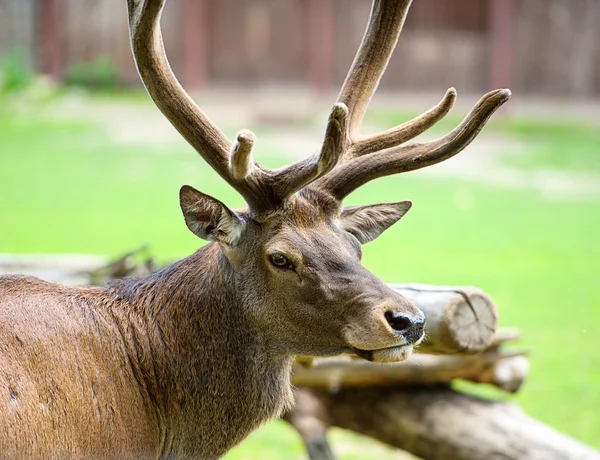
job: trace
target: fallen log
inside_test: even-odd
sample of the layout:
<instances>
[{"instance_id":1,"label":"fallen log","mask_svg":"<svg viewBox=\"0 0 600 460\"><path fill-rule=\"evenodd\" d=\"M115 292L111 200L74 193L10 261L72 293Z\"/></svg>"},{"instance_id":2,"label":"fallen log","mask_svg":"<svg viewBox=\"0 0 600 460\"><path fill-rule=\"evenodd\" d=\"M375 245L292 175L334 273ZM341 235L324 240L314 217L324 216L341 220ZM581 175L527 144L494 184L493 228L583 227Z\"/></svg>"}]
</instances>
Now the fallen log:
<instances>
[{"instance_id":1,"label":"fallen log","mask_svg":"<svg viewBox=\"0 0 600 460\"><path fill-rule=\"evenodd\" d=\"M349 388L431 385L449 384L454 378L493 385L505 391L513 393L519 390L530 368L524 351L507 351L491 350L477 355L456 356L414 355L404 362L387 365L380 365L348 357L320 358L313 360L311 367L295 366L291 382L297 387L324 388L333 391Z\"/></svg>"},{"instance_id":2,"label":"fallen log","mask_svg":"<svg viewBox=\"0 0 600 460\"><path fill-rule=\"evenodd\" d=\"M297 429L305 444L311 460L335 460L335 456L327 441L327 428L334 426L352 430L404 450L426 460L600 460L600 453L526 416L516 405L506 402L487 400L453 391L449 387L452 380L458 378L480 383L487 383L509 392L517 392L526 377L528 364L525 352L500 348L503 344L519 339L519 334L513 329L500 329L482 354L474 355L437 356L416 354L404 362L387 365L379 365L346 357L315 359L311 368L295 366L292 380L296 388L296 407L282 417Z\"/></svg>"},{"instance_id":3,"label":"fallen log","mask_svg":"<svg viewBox=\"0 0 600 460\"><path fill-rule=\"evenodd\" d=\"M290 411L284 414L282 418L295 428L300 435L302 439L310 459L311 460L336 460L336 457L327 439L328 418L325 407L318 397L308 390L297 389L295 392L295 407Z\"/></svg>"},{"instance_id":4,"label":"fallen log","mask_svg":"<svg viewBox=\"0 0 600 460\"><path fill-rule=\"evenodd\" d=\"M600 453L574 440L527 416L513 403L487 400L457 392L447 388L379 388L343 389L334 393L324 389L297 389L298 408L284 418L297 428L308 447L316 439L320 441L320 449L312 449L311 460L333 460L336 456L321 454L331 448L323 445L326 427L334 426L358 432L404 450L426 460L600 460Z\"/></svg>"}]
</instances>

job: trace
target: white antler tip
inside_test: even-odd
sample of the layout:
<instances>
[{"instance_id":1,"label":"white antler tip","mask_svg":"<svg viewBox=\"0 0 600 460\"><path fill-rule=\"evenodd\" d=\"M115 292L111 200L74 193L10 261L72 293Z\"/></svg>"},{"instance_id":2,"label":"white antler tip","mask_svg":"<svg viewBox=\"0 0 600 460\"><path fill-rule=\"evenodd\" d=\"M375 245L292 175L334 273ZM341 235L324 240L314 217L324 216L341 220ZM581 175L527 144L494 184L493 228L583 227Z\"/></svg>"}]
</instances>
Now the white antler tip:
<instances>
[{"instance_id":1,"label":"white antler tip","mask_svg":"<svg viewBox=\"0 0 600 460\"><path fill-rule=\"evenodd\" d=\"M331 112L331 117L339 119L340 118L347 117L348 113L348 107L343 103L339 102L334 105Z\"/></svg>"},{"instance_id":2,"label":"white antler tip","mask_svg":"<svg viewBox=\"0 0 600 460\"><path fill-rule=\"evenodd\" d=\"M492 91L484 96L483 98L485 98L489 101L495 105L501 105L510 99L512 92L508 89L498 89L493 91Z\"/></svg>"},{"instance_id":3,"label":"white antler tip","mask_svg":"<svg viewBox=\"0 0 600 460\"><path fill-rule=\"evenodd\" d=\"M254 162L252 156L252 149L256 140L254 133L248 130L240 130L236 137L236 142L233 144L229 159L229 171L232 177L237 180L242 180L250 175L254 166Z\"/></svg>"},{"instance_id":4,"label":"white antler tip","mask_svg":"<svg viewBox=\"0 0 600 460\"><path fill-rule=\"evenodd\" d=\"M256 136L255 135L252 131L244 129L239 131L236 137L237 141L241 143L250 144L254 144L256 140Z\"/></svg>"}]
</instances>

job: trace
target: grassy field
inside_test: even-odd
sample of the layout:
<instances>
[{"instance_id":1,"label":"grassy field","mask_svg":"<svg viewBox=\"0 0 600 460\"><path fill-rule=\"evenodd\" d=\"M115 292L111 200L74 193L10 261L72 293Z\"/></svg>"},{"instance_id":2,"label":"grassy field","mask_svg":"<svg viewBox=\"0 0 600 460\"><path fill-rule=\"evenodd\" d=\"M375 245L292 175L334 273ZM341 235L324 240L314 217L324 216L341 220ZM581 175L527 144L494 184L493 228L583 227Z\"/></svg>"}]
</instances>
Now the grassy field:
<instances>
[{"instance_id":1,"label":"grassy field","mask_svg":"<svg viewBox=\"0 0 600 460\"><path fill-rule=\"evenodd\" d=\"M416 282L438 284L474 284L486 290L496 299L501 311L501 325L518 327L524 335L523 345L532 349L530 378L515 400L531 415L600 449L600 196L591 194L578 198L548 198L528 186L505 188L463 180L408 176L377 180L351 196L348 204L410 199L416 204L404 220L365 248L365 265L388 282ZM236 207L241 200L181 141L159 146L146 143L124 145L111 140L104 127L84 120L56 119L31 107L17 111L4 107L0 115L0 252L25 253L91 253L117 255L148 242L157 256L165 261L192 253L201 243L186 229L177 204L178 188L186 182ZM600 134L596 130L573 123L506 120L483 132L510 136L531 147L526 155L507 157L506 163L518 169L553 168L597 174L600 182ZM302 458L302 449L296 435L280 422L262 428L226 458L231 459L259 459ZM395 457L391 451L342 432L333 434L344 459L365 458L365 450L383 459ZM404 115L388 113L377 115L388 126Z\"/></svg>"}]
</instances>

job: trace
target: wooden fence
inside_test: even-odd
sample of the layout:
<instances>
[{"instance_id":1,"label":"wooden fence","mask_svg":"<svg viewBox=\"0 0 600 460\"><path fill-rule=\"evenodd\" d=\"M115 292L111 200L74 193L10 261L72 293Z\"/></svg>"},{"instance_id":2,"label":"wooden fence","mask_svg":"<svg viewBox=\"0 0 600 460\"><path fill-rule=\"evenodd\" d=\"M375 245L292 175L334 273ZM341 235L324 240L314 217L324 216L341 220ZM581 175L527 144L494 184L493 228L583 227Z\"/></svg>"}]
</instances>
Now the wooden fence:
<instances>
[{"instance_id":1,"label":"wooden fence","mask_svg":"<svg viewBox=\"0 0 600 460\"><path fill-rule=\"evenodd\" d=\"M385 89L441 91L452 85L464 91L480 92L498 86L509 86L517 92L565 97L600 97L600 0L415 0L398 47L382 83ZM251 86L267 84L310 85L319 89L334 87L342 81L363 33L370 4L369 0L169 0L162 24L168 55L175 71L188 86L215 84ZM128 45L125 0L0 0L0 54L17 46L24 50L35 68L62 79L74 66L93 62L100 57L110 62L121 84L138 84Z\"/></svg>"}]
</instances>

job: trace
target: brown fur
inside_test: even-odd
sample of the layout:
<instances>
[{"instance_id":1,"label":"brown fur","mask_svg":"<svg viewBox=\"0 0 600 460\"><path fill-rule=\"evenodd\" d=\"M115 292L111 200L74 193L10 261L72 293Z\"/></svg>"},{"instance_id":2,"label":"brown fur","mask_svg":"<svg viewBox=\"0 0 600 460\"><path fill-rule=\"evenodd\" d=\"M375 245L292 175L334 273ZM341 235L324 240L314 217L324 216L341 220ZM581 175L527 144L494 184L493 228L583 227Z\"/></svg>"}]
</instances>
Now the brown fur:
<instances>
[{"instance_id":1,"label":"brown fur","mask_svg":"<svg viewBox=\"0 0 600 460\"><path fill-rule=\"evenodd\" d=\"M234 246L212 243L172 266L145 277L113 281L103 287L65 287L24 276L0 277L0 454L5 458L218 458L263 422L278 415L292 400L289 381L290 367L294 354L329 355L351 350L358 344L349 343L345 331L362 331L365 343L374 349L398 344L401 339L387 328L380 308L419 314L417 309L360 266L360 245L350 234L339 229L314 203L299 197L278 214L259 224L242 213L236 214L246 222L240 242ZM273 268L265 255L273 245L300 254L296 273Z\"/></svg>"}]
</instances>

